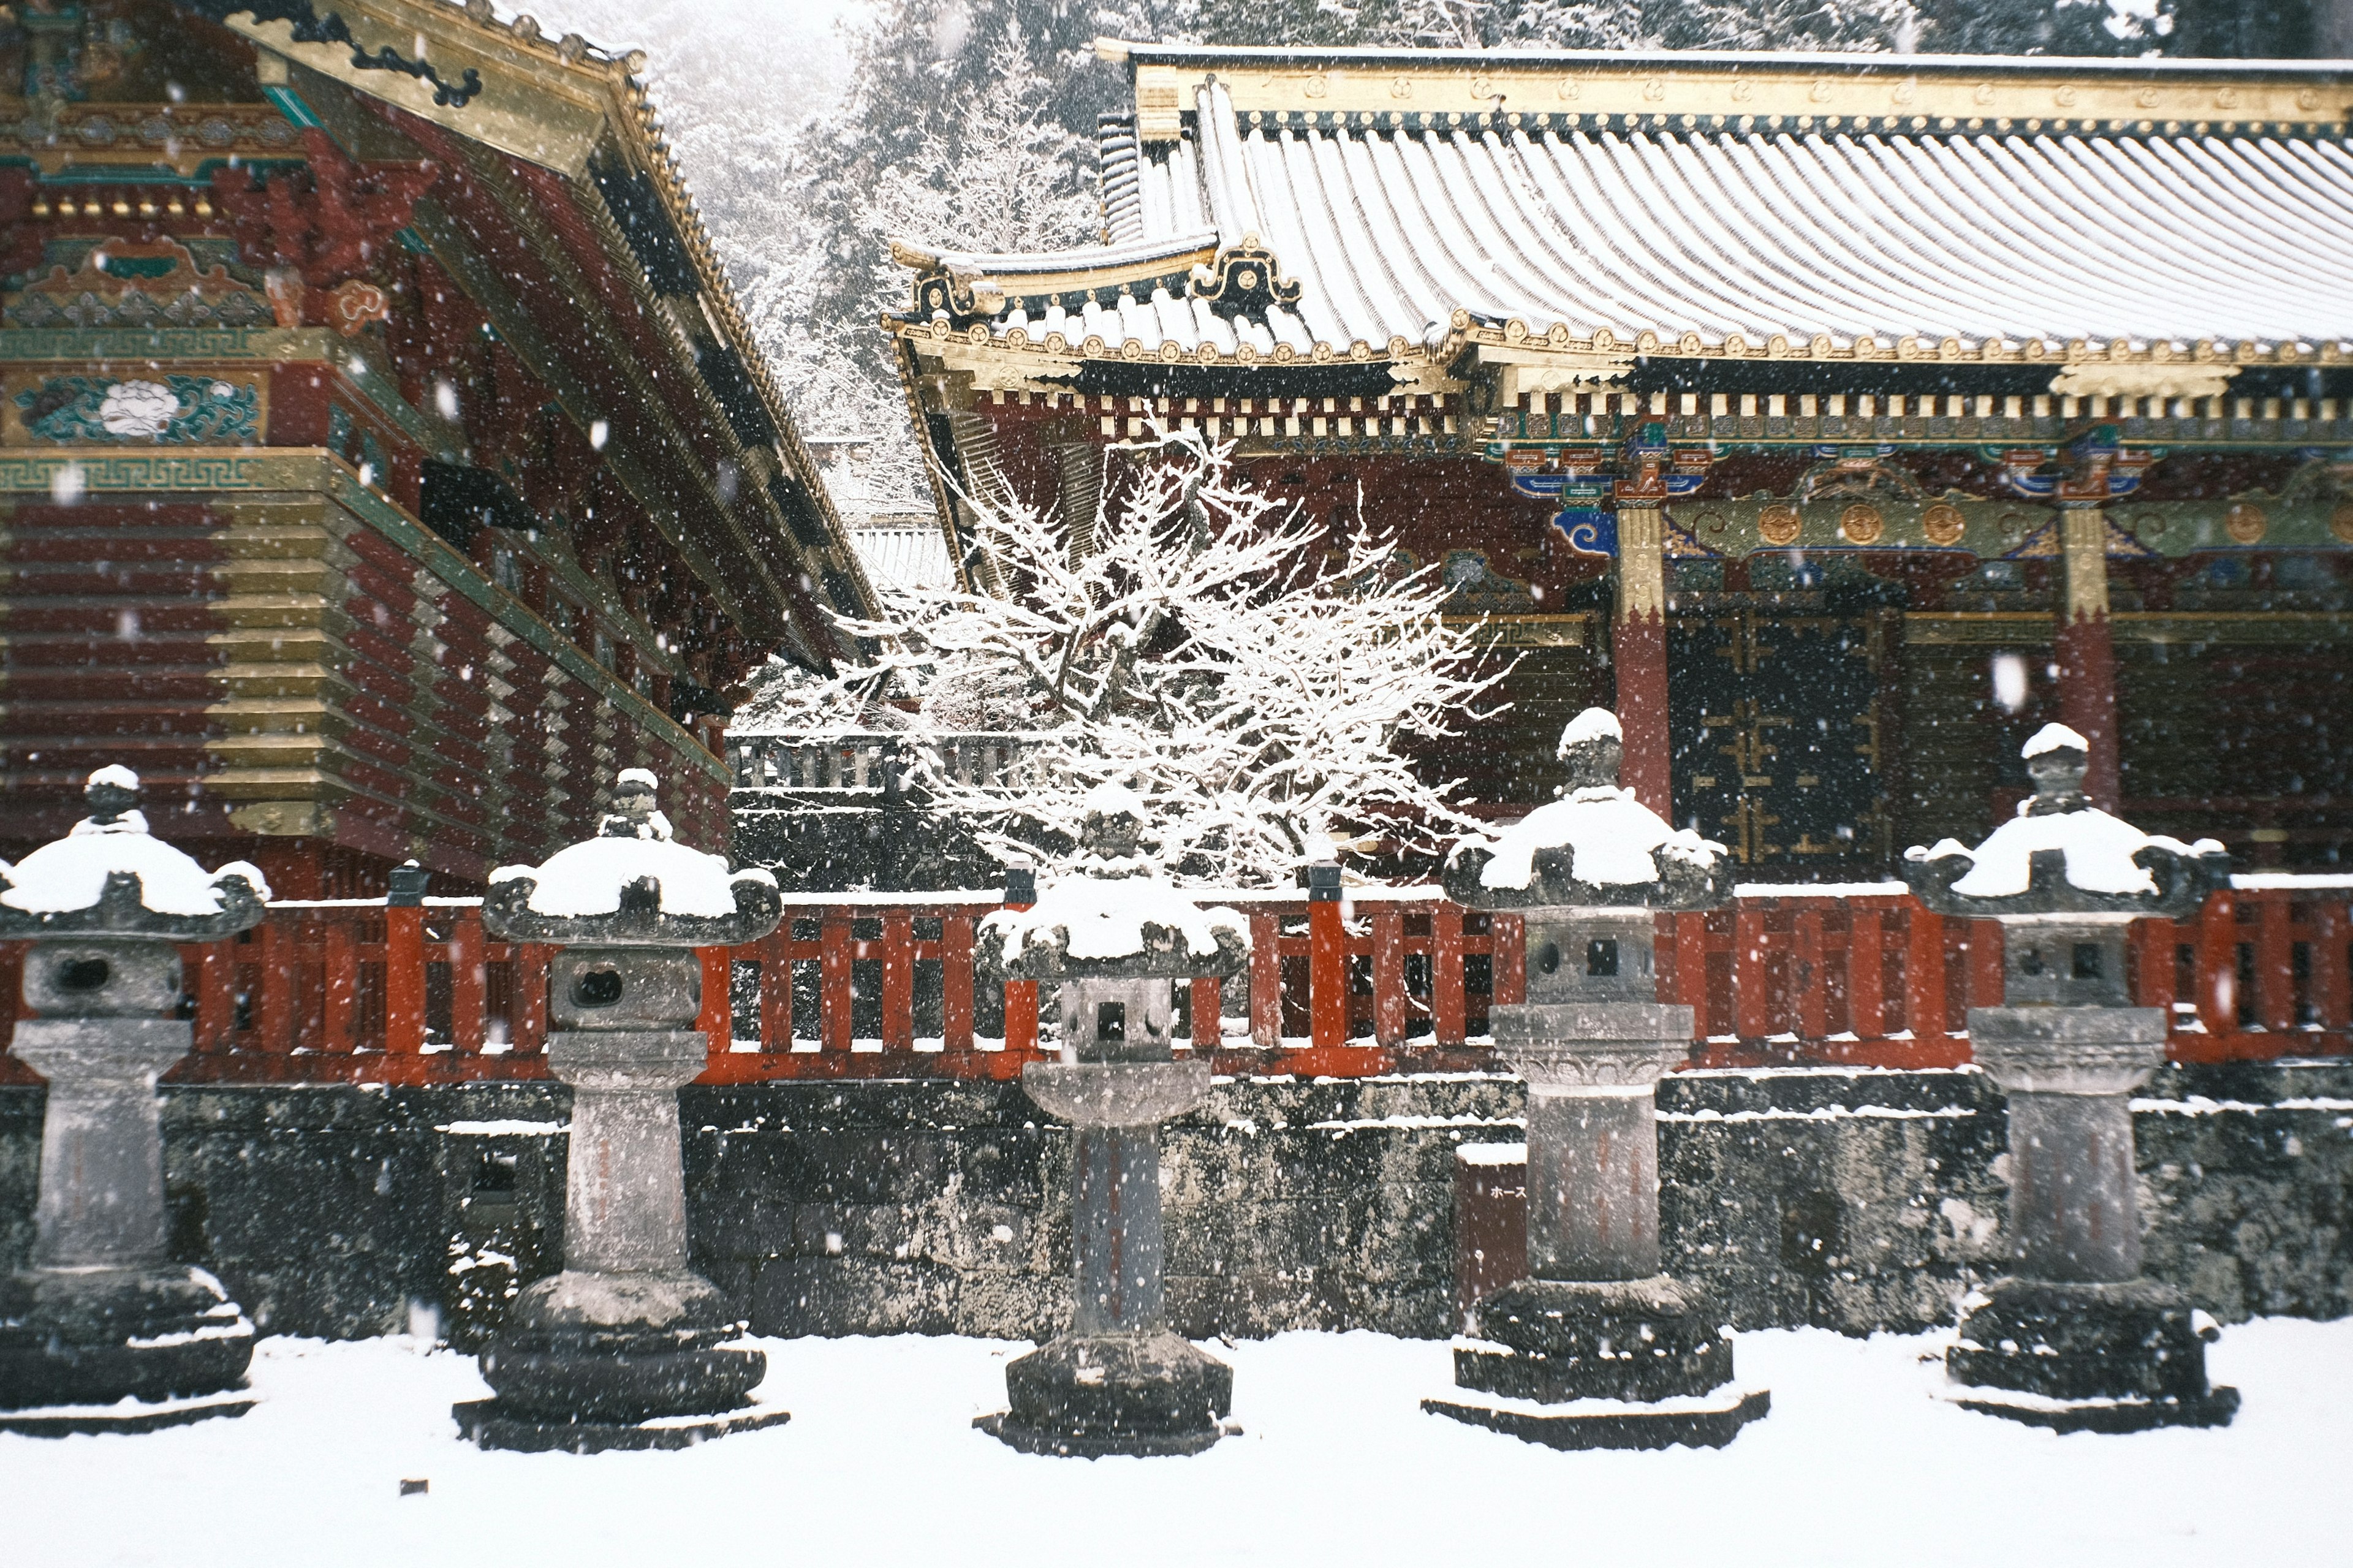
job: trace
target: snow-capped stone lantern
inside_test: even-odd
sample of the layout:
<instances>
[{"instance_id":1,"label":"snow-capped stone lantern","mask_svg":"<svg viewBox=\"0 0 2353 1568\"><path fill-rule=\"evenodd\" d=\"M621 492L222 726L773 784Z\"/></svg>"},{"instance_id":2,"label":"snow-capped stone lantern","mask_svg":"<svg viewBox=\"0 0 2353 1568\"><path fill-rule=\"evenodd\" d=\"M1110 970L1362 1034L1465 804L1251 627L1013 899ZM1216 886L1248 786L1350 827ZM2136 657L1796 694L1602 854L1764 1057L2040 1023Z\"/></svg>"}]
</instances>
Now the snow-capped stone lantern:
<instances>
[{"instance_id":1,"label":"snow-capped stone lantern","mask_svg":"<svg viewBox=\"0 0 2353 1568\"><path fill-rule=\"evenodd\" d=\"M1145 807L1129 789L1105 784L1088 797L1080 874L1051 884L1029 910L998 911L983 921L976 951L985 974L1006 981L1044 981L1059 986L1062 1037L1060 1061L1028 1064L1022 1087L1044 1110L1076 1126L1072 1211L1076 1309L1071 1331L1007 1366L1009 1409L976 1425L1026 1452L1078 1456L1191 1454L1215 1444L1230 1405L1231 1370L1166 1328L1157 1124L1201 1103L1211 1084L1207 1056L1174 1060L1172 985L1181 980L1241 973L1250 956L1246 921L1229 908L1200 909L1176 891L1143 850Z\"/></svg>"},{"instance_id":2,"label":"snow-capped stone lantern","mask_svg":"<svg viewBox=\"0 0 2353 1568\"><path fill-rule=\"evenodd\" d=\"M693 1026L702 1005L701 947L743 943L773 931L782 910L774 878L760 869L730 874L725 859L672 842L648 770L625 770L597 837L564 847L541 866L494 870L482 908L486 931L499 940L562 945L550 969L549 1071L574 1089L566 1179L565 1269L524 1289L479 1364L497 1397L456 1406L461 1431L484 1447L579 1451L677 1447L784 1420L787 1414L745 1402L766 1371L763 1352L729 1344L745 1327L723 1295L689 1266L677 1089L703 1070L708 1041Z\"/></svg>"},{"instance_id":3,"label":"snow-capped stone lantern","mask_svg":"<svg viewBox=\"0 0 2353 1568\"><path fill-rule=\"evenodd\" d=\"M2052 723L2028 742L2022 752L2037 793L1973 852L1952 839L1906 851L1902 873L1919 900L1935 913L1998 921L2003 926L2005 1005L1968 1010L1974 1059L2007 1094L2014 1272L1972 1299L1947 1362L1951 1395L1968 1407L2062 1430L2133 1431L2157 1426L2227 1424L2240 1404L2236 1389L2209 1387L2203 1347L2216 1331L2171 1288L2144 1279L2130 1096L2163 1061L2168 1022L2164 1009L2130 1007L2126 988L2126 936L2132 920L2192 916L2210 890L2228 886L2229 864L2220 843L2152 837L2091 805L2082 789L2089 746L2077 731Z\"/></svg>"},{"instance_id":4,"label":"snow-capped stone lantern","mask_svg":"<svg viewBox=\"0 0 2353 1568\"><path fill-rule=\"evenodd\" d=\"M142 1430L247 1410L254 1401L241 1391L253 1343L253 1327L209 1273L168 1263L157 1077L192 1047L192 1024L174 1016L182 999L181 945L226 940L260 921L269 889L259 869L238 861L208 874L185 854L149 835L135 773L111 765L90 774L85 795L91 815L13 867L0 861L0 940L27 940L22 998L34 1016L16 1022L13 1052L47 1080L32 1267L0 1279L0 1429L43 1434Z\"/></svg>"},{"instance_id":5,"label":"snow-capped stone lantern","mask_svg":"<svg viewBox=\"0 0 2353 1568\"><path fill-rule=\"evenodd\" d=\"M1527 1001L1491 1010L1497 1054L1528 1083L1527 1277L1491 1293L1475 1306L1474 1337L1454 1350L1457 1395L1423 1401L1425 1409L1560 1448L1722 1446L1769 1408L1769 1395L1733 1386L1733 1351L1712 1311L1661 1270L1655 1094L1658 1079L1690 1051L1693 1010L1656 1000L1654 914L1714 907L1733 894L1725 847L1668 824L1617 783L1623 740L1617 717L1597 707L1581 713L1565 731L1558 752L1571 773L1558 797L1492 839L1467 840L1450 857L1442 879L1450 898L1472 909L1519 912L1525 927Z\"/></svg>"}]
</instances>

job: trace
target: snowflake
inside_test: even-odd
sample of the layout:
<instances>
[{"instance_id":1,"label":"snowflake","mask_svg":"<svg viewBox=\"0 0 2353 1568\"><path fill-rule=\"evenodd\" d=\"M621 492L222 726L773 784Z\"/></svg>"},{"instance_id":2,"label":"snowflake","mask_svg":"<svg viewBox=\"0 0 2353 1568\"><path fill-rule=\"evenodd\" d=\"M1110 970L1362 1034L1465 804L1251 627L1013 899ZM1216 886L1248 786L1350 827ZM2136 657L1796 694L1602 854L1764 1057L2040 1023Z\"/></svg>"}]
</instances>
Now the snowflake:
<instances>
[{"instance_id":1,"label":"snowflake","mask_svg":"<svg viewBox=\"0 0 2353 1568\"><path fill-rule=\"evenodd\" d=\"M126 437L161 437L179 409L179 400L168 387L154 382L132 380L115 384L107 391L100 410L100 421L108 433Z\"/></svg>"}]
</instances>

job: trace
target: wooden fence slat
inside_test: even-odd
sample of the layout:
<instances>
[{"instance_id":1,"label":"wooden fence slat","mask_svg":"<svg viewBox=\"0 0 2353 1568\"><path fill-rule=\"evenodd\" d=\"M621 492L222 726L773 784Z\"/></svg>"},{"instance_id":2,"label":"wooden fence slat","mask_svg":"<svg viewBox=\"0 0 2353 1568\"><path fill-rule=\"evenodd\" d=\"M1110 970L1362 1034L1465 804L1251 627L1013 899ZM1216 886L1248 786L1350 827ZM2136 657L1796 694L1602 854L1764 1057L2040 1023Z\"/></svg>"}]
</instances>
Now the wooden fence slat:
<instances>
[{"instance_id":1,"label":"wooden fence slat","mask_svg":"<svg viewBox=\"0 0 2353 1568\"><path fill-rule=\"evenodd\" d=\"M2292 1031L2297 1023L2293 967L2292 906L2286 899L2267 898L2257 902L2254 1010L2257 1024L2268 1032L2278 1034Z\"/></svg>"},{"instance_id":2,"label":"wooden fence slat","mask_svg":"<svg viewBox=\"0 0 2353 1568\"><path fill-rule=\"evenodd\" d=\"M1251 939L1250 1002L1252 1043L1259 1047L1271 1050L1280 1046L1282 1016L1279 922L1275 916L1254 912L1250 917Z\"/></svg>"},{"instance_id":3,"label":"wooden fence slat","mask_svg":"<svg viewBox=\"0 0 2353 1568\"><path fill-rule=\"evenodd\" d=\"M695 1026L706 1035L708 1054L714 1058L723 1058L732 1051L733 1027L731 988L733 949L723 945L694 950L701 966L702 997Z\"/></svg>"},{"instance_id":4,"label":"wooden fence slat","mask_svg":"<svg viewBox=\"0 0 2353 1568\"><path fill-rule=\"evenodd\" d=\"M557 948L546 943L522 943L512 949L512 1015L510 1020L511 1052L520 1055L543 1055L548 1033L550 970Z\"/></svg>"},{"instance_id":5,"label":"wooden fence slat","mask_svg":"<svg viewBox=\"0 0 2353 1568\"><path fill-rule=\"evenodd\" d=\"M422 1051L426 1037L427 979L424 943L425 911L420 906L385 908L385 1051L395 1055L415 1055Z\"/></svg>"},{"instance_id":6,"label":"wooden fence slat","mask_svg":"<svg viewBox=\"0 0 2353 1568\"><path fill-rule=\"evenodd\" d=\"M461 1055L480 1055L486 1039L487 963L486 938L480 909L453 910L448 949L452 1043Z\"/></svg>"},{"instance_id":7,"label":"wooden fence slat","mask_svg":"<svg viewBox=\"0 0 2353 1568\"><path fill-rule=\"evenodd\" d=\"M847 910L829 910L820 920L820 1040L823 1052L838 1055L849 1053L852 1044L852 921Z\"/></svg>"},{"instance_id":8,"label":"wooden fence slat","mask_svg":"<svg viewBox=\"0 0 2353 1568\"><path fill-rule=\"evenodd\" d=\"M1775 1033L1770 1007L1767 960L1767 933L1765 910L1745 904L1736 908L1734 922L1734 966L1735 1032L1745 1040L1761 1040Z\"/></svg>"},{"instance_id":9,"label":"wooden fence slat","mask_svg":"<svg viewBox=\"0 0 2353 1568\"><path fill-rule=\"evenodd\" d=\"M322 995L320 1050L341 1054L351 1052L356 1046L356 1010L357 966L354 961L352 927L338 921L323 922L322 932Z\"/></svg>"},{"instance_id":10,"label":"wooden fence slat","mask_svg":"<svg viewBox=\"0 0 2353 1568\"><path fill-rule=\"evenodd\" d=\"M1525 1001L1525 917L1517 913L1498 913L1489 917L1489 949L1491 966L1491 1005L1520 1005Z\"/></svg>"},{"instance_id":11,"label":"wooden fence slat","mask_svg":"<svg viewBox=\"0 0 2353 1568\"><path fill-rule=\"evenodd\" d=\"M256 929L256 961L259 969L255 1022L259 1048L274 1055L291 1052L296 1039L294 1007L297 944L291 938L294 921L273 915L265 918Z\"/></svg>"},{"instance_id":12,"label":"wooden fence slat","mask_svg":"<svg viewBox=\"0 0 2353 1568\"><path fill-rule=\"evenodd\" d=\"M1348 1038L1348 1006L1345 941L1341 902L1335 900L1311 902L1308 907L1310 1035L1312 1046L1319 1050L1340 1047Z\"/></svg>"},{"instance_id":13,"label":"wooden fence slat","mask_svg":"<svg viewBox=\"0 0 2353 1568\"><path fill-rule=\"evenodd\" d=\"M905 911L892 911L883 915L881 1022L881 1036L885 1051L909 1051L913 1047L913 916Z\"/></svg>"},{"instance_id":14,"label":"wooden fence slat","mask_svg":"<svg viewBox=\"0 0 2353 1568\"><path fill-rule=\"evenodd\" d=\"M951 1052L970 1052L974 1047L975 1020L975 991L974 953L976 921L970 915L948 915L942 918L943 1049Z\"/></svg>"},{"instance_id":15,"label":"wooden fence slat","mask_svg":"<svg viewBox=\"0 0 2353 1568\"><path fill-rule=\"evenodd\" d=\"M2341 1032L2353 1026L2353 953L2348 953L2348 909L2343 894L2324 895L2314 906L2312 926L2312 994L2319 1023L2326 1031Z\"/></svg>"},{"instance_id":16,"label":"wooden fence slat","mask_svg":"<svg viewBox=\"0 0 2353 1568\"><path fill-rule=\"evenodd\" d=\"M1401 1045L1407 1037L1407 1002L1404 970L1404 915L1394 905L1376 908L1370 916L1374 997L1374 1030L1376 1041L1386 1048Z\"/></svg>"},{"instance_id":17,"label":"wooden fence slat","mask_svg":"<svg viewBox=\"0 0 2353 1568\"><path fill-rule=\"evenodd\" d=\"M2005 998L2003 928L1994 920L1972 920L1968 922L1967 1005L1972 1008L2003 1005Z\"/></svg>"},{"instance_id":18,"label":"wooden fence slat","mask_svg":"<svg viewBox=\"0 0 2353 1568\"><path fill-rule=\"evenodd\" d=\"M1947 1008L1945 919L1913 900L1907 900L1905 918L1906 946L1904 968L1905 1024L1915 1044L1941 1043L1947 1036Z\"/></svg>"},{"instance_id":19,"label":"wooden fence slat","mask_svg":"<svg viewBox=\"0 0 2353 1568\"><path fill-rule=\"evenodd\" d=\"M1828 1024L1831 986L1824 939L1824 919L1819 900L1804 899L1793 915L1793 989L1797 1014L1795 1034L1808 1040L1823 1039L1830 1032Z\"/></svg>"},{"instance_id":20,"label":"wooden fence slat","mask_svg":"<svg viewBox=\"0 0 2353 1568\"><path fill-rule=\"evenodd\" d=\"M1190 1048L1205 1058L1221 1047L1222 1041L1222 982L1215 977L1195 978L1190 983Z\"/></svg>"},{"instance_id":21,"label":"wooden fence slat","mask_svg":"<svg viewBox=\"0 0 2353 1568\"><path fill-rule=\"evenodd\" d=\"M2197 989L2194 998L2200 1021L2208 1036L2216 1041L2237 1033L2238 980L2236 897L2226 890L2210 895L2200 914L2195 960Z\"/></svg>"},{"instance_id":22,"label":"wooden fence slat","mask_svg":"<svg viewBox=\"0 0 2353 1568\"><path fill-rule=\"evenodd\" d=\"M1431 911L1431 1005L1435 1040L1440 1047L1459 1047L1464 1043L1467 1034L1463 969L1463 910L1450 901L1434 907Z\"/></svg>"},{"instance_id":23,"label":"wooden fence slat","mask_svg":"<svg viewBox=\"0 0 2353 1568\"><path fill-rule=\"evenodd\" d=\"M1884 939L1882 911L1876 908L1857 907L1850 912L1846 965L1847 1026L1859 1041L1877 1040L1885 1037L1884 973Z\"/></svg>"}]
</instances>

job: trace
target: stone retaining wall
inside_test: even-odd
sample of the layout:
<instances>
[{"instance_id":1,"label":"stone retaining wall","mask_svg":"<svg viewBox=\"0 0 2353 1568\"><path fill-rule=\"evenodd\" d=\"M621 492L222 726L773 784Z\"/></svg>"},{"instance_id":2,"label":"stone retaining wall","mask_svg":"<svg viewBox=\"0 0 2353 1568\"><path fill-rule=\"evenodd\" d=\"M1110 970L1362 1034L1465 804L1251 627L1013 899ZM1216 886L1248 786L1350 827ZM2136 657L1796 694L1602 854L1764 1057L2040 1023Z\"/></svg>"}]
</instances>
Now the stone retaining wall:
<instances>
[{"instance_id":1,"label":"stone retaining wall","mask_svg":"<svg viewBox=\"0 0 2353 1568\"><path fill-rule=\"evenodd\" d=\"M834 1334L908 1331L1039 1337L1068 1313L1070 1136L1009 1085L839 1081L687 1089L682 1096L694 1257L764 1332ZM175 1088L165 1090L166 1162L175 1255L217 1271L268 1331L339 1336L382 1333L428 1307L460 1344L476 1341L515 1289L559 1262L567 1090L554 1084L453 1088ZM1855 1333L1948 1321L1959 1293L1997 1268L2002 1245L2003 1102L1977 1072L1797 1071L1677 1075L1662 1093L1662 1224L1671 1269L1712 1289L1741 1326L1813 1322ZM1208 1107L1167 1129L1165 1163L1171 1310L1187 1333L1255 1336L1292 1328L1366 1329L1432 1337L1453 1329L1453 1152L1460 1143L1517 1141L1523 1091L1510 1078L1221 1083ZM2353 1064L2169 1070L2147 1091L2137 1116L2150 1268L2228 1321L2263 1312L2331 1317L2353 1310ZM0 1089L0 1266L16 1267L29 1251L41 1091Z\"/></svg>"}]
</instances>

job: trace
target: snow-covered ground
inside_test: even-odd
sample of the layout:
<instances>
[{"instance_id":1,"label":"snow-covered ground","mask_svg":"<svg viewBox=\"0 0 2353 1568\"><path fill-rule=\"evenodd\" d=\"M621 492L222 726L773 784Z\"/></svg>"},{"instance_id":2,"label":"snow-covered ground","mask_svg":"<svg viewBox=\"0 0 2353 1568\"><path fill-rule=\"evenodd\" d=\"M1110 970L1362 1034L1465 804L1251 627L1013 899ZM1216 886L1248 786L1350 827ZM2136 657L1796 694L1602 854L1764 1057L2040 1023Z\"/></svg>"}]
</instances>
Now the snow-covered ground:
<instances>
[{"instance_id":1,"label":"snow-covered ground","mask_svg":"<svg viewBox=\"0 0 2353 1568\"><path fill-rule=\"evenodd\" d=\"M2353 1324L2272 1320L2229 1329L2211 1357L2217 1380L2240 1385L2246 1404L2232 1429L2061 1437L1964 1412L1932 1399L1931 1338L1842 1339L1818 1330L1743 1335L1737 1349L1744 1380L1772 1388L1774 1413L1721 1452L1562 1455L1418 1412L1417 1398L1447 1385L1447 1346L1365 1334L1295 1334L1229 1347L1243 1435L1195 1459L1083 1461L1020 1457L967 1426L1001 1398L1005 1343L945 1338L767 1341L773 1389L796 1414L790 1425L678 1453L569 1457L480 1453L458 1442L448 1405L485 1393L470 1359L399 1338L346 1344L272 1338L260 1345L252 1380L267 1401L246 1418L142 1436L42 1440L0 1436L0 1560L14 1564L301 1564L856 1563L1278 1563L1295 1568L1331 1563L1672 1563L2136 1564L2345 1562L2344 1460L2353 1450ZM404 1478L429 1480L424 1495L400 1496Z\"/></svg>"}]
</instances>

